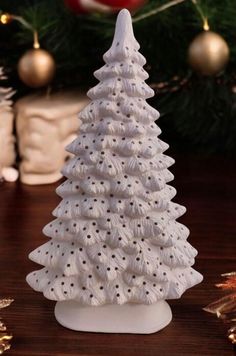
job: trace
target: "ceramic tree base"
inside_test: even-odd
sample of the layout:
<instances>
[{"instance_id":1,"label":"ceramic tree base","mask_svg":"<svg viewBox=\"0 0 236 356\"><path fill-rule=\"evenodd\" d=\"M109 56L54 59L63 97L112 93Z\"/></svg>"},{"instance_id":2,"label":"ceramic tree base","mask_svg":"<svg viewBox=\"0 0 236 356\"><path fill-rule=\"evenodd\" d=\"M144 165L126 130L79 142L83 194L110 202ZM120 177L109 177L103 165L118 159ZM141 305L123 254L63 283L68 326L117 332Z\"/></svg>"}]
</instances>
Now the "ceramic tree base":
<instances>
[{"instance_id":1,"label":"ceramic tree base","mask_svg":"<svg viewBox=\"0 0 236 356\"><path fill-rule=\"evenodd\" d=\"M167 302L162 300L154 304L149 305L135 304L128 303L123 305L118 305L88 306L81 306L78 302L69 301L57 302L55 309L55 316L58 322L65 327L73 330L80 331L114 333L124 333L147 334L154 333L162 329L168 325L172 318L172 312Z\"/></svg>"}]
</instances>

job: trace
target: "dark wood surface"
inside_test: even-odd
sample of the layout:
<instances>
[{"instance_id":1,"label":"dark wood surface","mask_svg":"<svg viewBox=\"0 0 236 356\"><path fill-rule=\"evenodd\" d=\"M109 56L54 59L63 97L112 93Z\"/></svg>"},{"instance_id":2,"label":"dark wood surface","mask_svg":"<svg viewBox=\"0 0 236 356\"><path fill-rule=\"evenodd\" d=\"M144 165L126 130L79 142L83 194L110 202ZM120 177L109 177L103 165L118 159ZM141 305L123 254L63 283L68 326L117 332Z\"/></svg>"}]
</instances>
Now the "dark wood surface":
<instances>
[{"instance_id":1,"label":"dark wood surface","mask_svg":"<svg viewBox=\"0 0 236 356\"><path fill-rule=\"evenodd\" d=\"M178 157L172 171L175 175L174 185L179 190L175 200L189 209L181 221L189 227L191 231L189 242L200 251L195 266L204 276L204 282L188 291L180 300L170 301L174 317L172 323L161 332L150 335L130 335L81 333L68 330L59 325L53 317L54 303L45 299L40 293L36 293L25 283L25 276L36 266L27 259L28 253L46 240L41 231L43 226L51 220L51 212L60 200L55 193L56 185L38 186L28 186L17 183L5 183L0 189L0 296L11 296L16 300L11 306L2 311L1 315L14 335L11 350L6 355L34 356L39 355L47 356L52 355L134 356L208 355L221 356L234 354L231 346L225 337L226 327L212 315L202 311L202 307L222 294L213 286L220 278L221 273L236 270L236 169L234 160L214 158L202 159L182 156Z\"/></svg>"}]
</instances>

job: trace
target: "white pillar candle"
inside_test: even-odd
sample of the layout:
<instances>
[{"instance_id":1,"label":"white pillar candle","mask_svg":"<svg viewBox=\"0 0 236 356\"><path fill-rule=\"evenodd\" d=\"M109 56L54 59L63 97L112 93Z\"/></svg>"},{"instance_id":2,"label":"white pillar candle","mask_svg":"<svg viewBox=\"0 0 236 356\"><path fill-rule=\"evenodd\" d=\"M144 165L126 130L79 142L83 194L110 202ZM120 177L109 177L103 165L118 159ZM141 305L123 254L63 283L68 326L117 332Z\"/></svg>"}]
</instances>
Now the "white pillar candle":
<instances>
[{"instance_id":1,"label":"white pillar candle","mask_svg":"<svg viewBox=\"0 0 236 356\"><path fill-rule=\"evenodd\" d=\"M78 92L60 92L49 96L42 94L31 95L19 100L15 106L17 116L16 122L19 151L21 160L20 165L20 178L23 183L32 185L53 183L61 178L61 169L65 161L70 155L65 150L65 146L76 136L79 126L78 114L81 110L88 102L85 94Z\"/></svg>"}]
</instances>

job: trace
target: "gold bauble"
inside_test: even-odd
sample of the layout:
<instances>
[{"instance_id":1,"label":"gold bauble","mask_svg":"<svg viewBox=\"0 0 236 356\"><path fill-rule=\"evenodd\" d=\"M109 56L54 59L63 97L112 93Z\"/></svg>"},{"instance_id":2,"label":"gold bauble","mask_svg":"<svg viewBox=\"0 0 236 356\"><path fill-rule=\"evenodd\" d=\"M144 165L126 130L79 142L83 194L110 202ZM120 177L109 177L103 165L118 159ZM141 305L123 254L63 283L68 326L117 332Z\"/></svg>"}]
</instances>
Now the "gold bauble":
<instances>
[{"instance_id":1,"label":"gold bauble","mask_svg":"<svg viewBox=\"0 0 236 356\"><path fill-rule=\"evenodd\" d=\"M207 76L215 75L221 72L225 67L229 59L229 48L225 40L219 35L211 31L204 31L197 36L192 42L189 47L188 54L188 59L190 64L193 69L203 75L209 75Z\"/></svg>"},{"instance_id":2,"label":"gold bauble","mask_svg":"<svg viewBox=\"0 0 236 356\"><path fill-rule=\"evenodd\" d=\"M53 58L50 53L45 50L39 48L35 49L36 48L29 50L23 55L19 61L18 66L18 72L19 76L24 83L30 87L35 88L42 87L50 83L54 75L55 71L55 62Z\"/></svg>"}]
</instances>

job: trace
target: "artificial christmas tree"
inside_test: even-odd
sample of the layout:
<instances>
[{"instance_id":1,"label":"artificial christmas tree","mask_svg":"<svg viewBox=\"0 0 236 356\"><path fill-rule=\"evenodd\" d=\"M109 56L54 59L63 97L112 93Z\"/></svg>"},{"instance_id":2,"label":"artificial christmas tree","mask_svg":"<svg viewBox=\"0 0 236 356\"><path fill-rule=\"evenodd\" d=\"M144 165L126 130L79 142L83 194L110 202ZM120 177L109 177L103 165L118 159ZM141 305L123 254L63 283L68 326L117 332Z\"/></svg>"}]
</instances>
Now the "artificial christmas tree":
<instances>
[{"instance_id":1,"label":"artificial christmas tree","mask_svg":"<svg viewBox=\"0 0 236 356\"><path fill-rule=\"evenodd\" d=\"M185 208L171 201L177 191L167 183L174 178L167 168L175 161L162 153L169 147L159 139L160 130L154 122L160 114L146 103L146 99L153 96L153 90L143 81L149 77L142 67L145 63L145 58L138 52L139 46L133 35L131 18L128 10L122 10L118 17L114 39L110 50L104 55L105 65L94 74L101 82L89 91L88 96L93 100L80 114L82 123L79 136L68 146L68 151L76 155L64 167L63 172L67 179L56 191L63 199L54 212L56 219L44 228L44 233L52 239L31 253L29 258L45 267L28 275L27 280L31 287L44 293L46 298L58 301L55 311L57 320L63 325L76 330L119 332L150 333L161 329L171 321L171 311L165 299L179 298L184 291L202 280L202 276L192 268L197 251L186 241L190 230L175 220L185 212Z\"/></svg>"}]
</instances>

